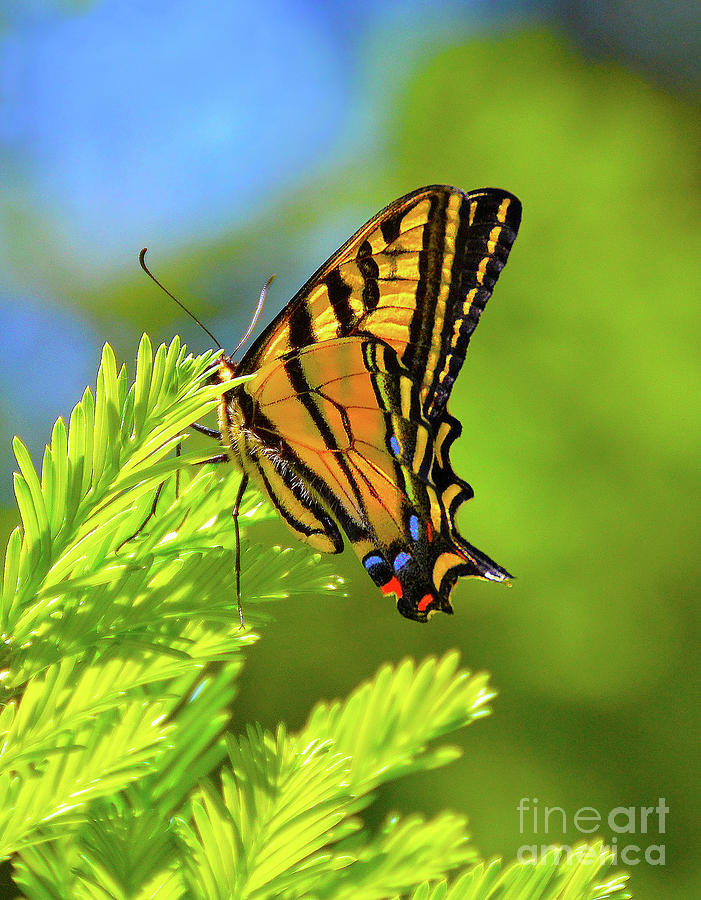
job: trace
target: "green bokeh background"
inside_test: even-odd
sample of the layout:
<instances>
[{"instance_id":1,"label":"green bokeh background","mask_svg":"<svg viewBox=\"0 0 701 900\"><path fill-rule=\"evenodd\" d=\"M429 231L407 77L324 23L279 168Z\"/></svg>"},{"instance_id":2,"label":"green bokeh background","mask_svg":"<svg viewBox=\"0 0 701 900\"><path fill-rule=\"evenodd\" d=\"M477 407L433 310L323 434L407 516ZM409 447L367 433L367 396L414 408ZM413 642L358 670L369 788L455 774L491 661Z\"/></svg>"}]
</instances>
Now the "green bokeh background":
<instances>
[{"instance_id":1,"label":"green bokeh background","mask_svg":"<svg viewBox=\"0 0 701 900\"><path fill-rule=\"evenodd\" d=\"M250 652L234 720L300 726L315 699L343 695L385 661L460 648L465 666L489 670L499 692L494 715L463 734L464 758L446 769L400 782L380 795L376 816L394 808L432 813L448 806L469 813L476 844L485 855L514 856L522 845L578 840L572 820L576 809L654 806L663 796L671 810L662 836L653 817L649 834L618 835L618 844L665 844L666 866L629 866L636 898L691 898L701 895L696 833L701 799L697 760L699 743L699 434L699 114L696 105L613 63L587 61L564 40L545 30L523 29L502 36L438 44L423 56L399 95L372 94L384 124L372 147L331 160L324 171L309 173L240 229L159 261L158 272L209 321L236 299L244 322L267 275L278 272L270 307L280 306L297 286L290 280L300 257L310 273L355 227L396 196L425 183L446 182L468 189L497 185L518 194L525 207L522 228L510 260L473 340L467 362L453 392L451 411L463 421L463 435L451 453L456 471L471 482L477 497L460 512L462 533L518 576L511 589L462 581L454 593L455 617L436 616L426 628L403 619L371 584L351 553L337 561L350 595L320 603L297 599L279 607L261 642ZM140 275L73 290L73 301L129 362L142 329L158 340L171 337L176 314ZM564 808L570 828L519 832L519 799ZM370 86L381 62L369 53L365 75ZM257 538L288 540L281 526ZM208 345L192 331L188 341L198 352ZM17 517L9 510L2 519L8 527Z\"/></svg>"}]
</instances>

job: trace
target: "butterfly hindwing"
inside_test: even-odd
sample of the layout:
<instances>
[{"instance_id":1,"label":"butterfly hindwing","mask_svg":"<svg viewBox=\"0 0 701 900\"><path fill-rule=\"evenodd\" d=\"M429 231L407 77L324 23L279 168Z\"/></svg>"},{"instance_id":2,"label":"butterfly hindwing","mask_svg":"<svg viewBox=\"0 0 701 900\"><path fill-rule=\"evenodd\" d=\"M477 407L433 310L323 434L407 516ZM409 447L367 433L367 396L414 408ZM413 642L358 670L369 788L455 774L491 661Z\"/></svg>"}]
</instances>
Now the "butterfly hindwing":
<instances>
[{"instance_id":1,"label":"butterfly hindwing","mask_svg":"<svg viewBox=\"0 0 701 900\"><path fill-rule=\"evenodd\" d=\"M436 609L451 613L450 594L458 577L465 575L503 582L509 574L462 538L454 522L458 507L473 495L470 486L453 472L448 453L462 426L446 409L450 392L465 357L467 345L512 246L520 220L520 201L505 191L489 189L467 193L445 186L430 186L403 196L373 218L321 267L261 335L234 371L258 376L227 393L220 411L221 429L233 458L270 498L289 526L318 550L340 552L344 534L382 593L395 594L401 614L422 622Z\"/></svg>"},{"instance_id":2,"label":"butterfly hindwing","mask_svg":"<svg viewBox=\"0 0 701 900\"><path fill-rule=\"evenodd\" d=\"M270 496L291 528L318 549L336 552L341 549L337 521L368 572L384 593L395 593L401 613L422 622L436 609L451 612L449 593L460 574L503 580L508 574L461 539L454 528L454 516L459 504L472 495L470 486L453 474L447 451L460 426L454 418L439 434L439 444L434 440L433 426L420 415L420 386L401 365L393 348L373 338L349 337L311 345L261 368L257 379L246 387L252 401L248 420L240 432L240 452L247 471Z\"/></svg>"}]
</instances>

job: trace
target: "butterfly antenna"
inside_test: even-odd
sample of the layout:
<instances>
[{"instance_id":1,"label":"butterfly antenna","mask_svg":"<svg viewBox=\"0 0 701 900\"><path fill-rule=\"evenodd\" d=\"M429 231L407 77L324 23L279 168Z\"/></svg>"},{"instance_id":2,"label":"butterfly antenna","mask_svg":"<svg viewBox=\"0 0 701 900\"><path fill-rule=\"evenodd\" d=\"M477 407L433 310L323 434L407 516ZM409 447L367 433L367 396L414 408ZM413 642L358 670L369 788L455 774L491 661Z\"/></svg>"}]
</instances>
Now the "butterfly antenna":
<instances>
[{"instance_id":1,"label":"butterfly antenna","mask_svg":"<svg viewBox=\"0 0 701 900\"><path fill-rule=\"evenodd\" d=\"M253 331L261 314L269 288L276 276L273 273L269 278L261 290L257 307L254 313L248 328L246 332L234 350L231 355L233 357L240 348L246 343Z\"/></svg>"},{"instance_id":2,"label":"butterfly antenna","mask_svg":"<svg viewBox=\"0 0 701 900\"><path fill-rule=\"evenodd\" d=\"M221 351L223 349L222 345L207 327L180 301L154 276L145 263L145 257L147 252L147 248L143 248L140 252L139 257L139 262L142 268L145 272L155 283L162 290L189 316L205 331L218 347Z\"/></svg>"}]
</instances>

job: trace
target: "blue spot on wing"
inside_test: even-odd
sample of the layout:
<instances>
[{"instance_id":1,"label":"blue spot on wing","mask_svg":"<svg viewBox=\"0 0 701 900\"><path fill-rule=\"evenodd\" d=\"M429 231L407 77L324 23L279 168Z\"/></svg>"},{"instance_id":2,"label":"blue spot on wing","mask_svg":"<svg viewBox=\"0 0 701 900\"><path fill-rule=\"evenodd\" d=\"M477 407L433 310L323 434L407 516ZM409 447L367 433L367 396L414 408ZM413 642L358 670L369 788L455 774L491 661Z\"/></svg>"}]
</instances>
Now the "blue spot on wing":
<instances>
[{"instance_id":1,"label":"blue spot on wing","mask_svg":"<svg viewBox=\"0 0 701 900\"><path fill-rule=\"evenodd\" d=\"M394 568L395 572L399 572L401 568L402 568L409 562L411 558L409 554L401 550L396 556L394 562Z\"/></svg>"},{"instance_id":2,"label":"blue spot on wing","mask_svg":"<svg viewBox=\"0 0 701 900\"><path fill-rule=\"evenodd\" d=\"M409 525L410 533L414 541L418 541L420 532L419 525L419 521L417 516L412 515L409 521Z\"/></svg>"},{"instance_id":3,"label":"blue spot on wing","mask_svg":"<svg viewBox=\"0 0 701 900\"><path fill-rule=\"evenodd\" d=\"M378 564L384 563L383 558L378 555L368 555L363 561L363 565L368 569Z\"/></svg>"},{"instance_id":4,"label":"blue spot on wing","mask_svg":"<svg viewBox=\"0 0 701 900\"><path fill-rule=\"evenodd\" d=\"M399 442L396 436L392 435L390 438L390 446L395 456L401 456L401 447Z\"/></svg>"}]
</instances>

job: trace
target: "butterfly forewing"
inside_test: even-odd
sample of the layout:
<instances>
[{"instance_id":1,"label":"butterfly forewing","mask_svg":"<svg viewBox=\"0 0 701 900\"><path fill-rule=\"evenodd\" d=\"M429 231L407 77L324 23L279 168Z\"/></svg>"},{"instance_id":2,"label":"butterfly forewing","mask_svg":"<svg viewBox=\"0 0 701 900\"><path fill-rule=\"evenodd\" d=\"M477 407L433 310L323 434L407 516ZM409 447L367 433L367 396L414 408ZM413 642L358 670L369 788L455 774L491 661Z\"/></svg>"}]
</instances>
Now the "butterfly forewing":
<instances>
[{"instance_id":1,"label":"butterfly forewing","mask_svg":"<svg viewBox=\"0 0 701 900\"><path fill-rule=\"evenodd\" d=\"M513 195L493 188L467 193L445 186L422 188L394 202L365 225L317 271L244 356L237 372L259 374L227 395L221 414L222 431L234 459L270 497L291 529L318 549L336 553L343 547L342 530L374 581L384 593L395 593L401 614L423 622L434 610L452 611L449 593L460 575L505 581L509 574L462 538L455 525L456 509L473 494L468 484L453 473L448 448L460 433L460 423L447 412L446 404L472 334L512 246L520 220L520 203Z\"/></svg>"},{"instance_id":2,"label":"butterfly forewing","mask_svg":"<svg viewBox=\"0 0 701 900\"><path fill-rule=\"evenodd\" d=\"M446 186L429 186L400 198L368 222L310 278L289 304L260 337L242 362L242 372L253 371L269 360L302 346L352 334L371 334L392 345L400 361L421 384L424 414L431 419L443 409L466 354L468 342L507 258L520 224L521 204L513 195L498 189L485 189L468 193Z\"/></svg>"}]
</instances>

